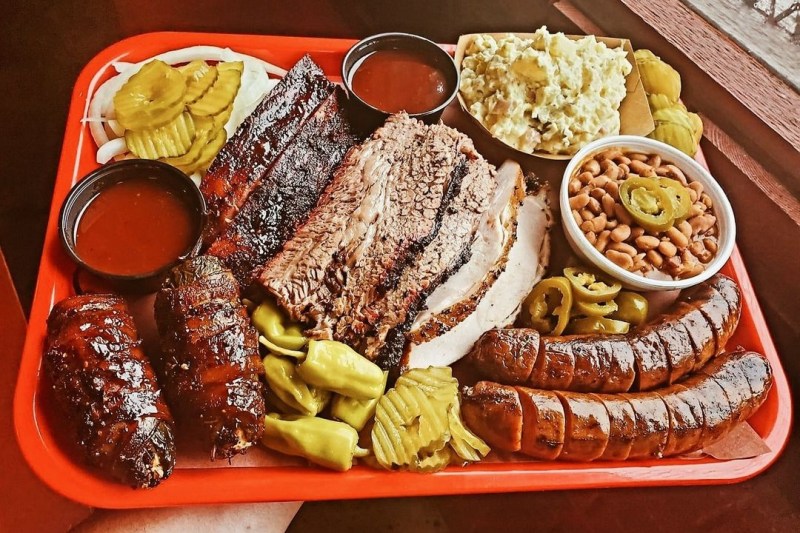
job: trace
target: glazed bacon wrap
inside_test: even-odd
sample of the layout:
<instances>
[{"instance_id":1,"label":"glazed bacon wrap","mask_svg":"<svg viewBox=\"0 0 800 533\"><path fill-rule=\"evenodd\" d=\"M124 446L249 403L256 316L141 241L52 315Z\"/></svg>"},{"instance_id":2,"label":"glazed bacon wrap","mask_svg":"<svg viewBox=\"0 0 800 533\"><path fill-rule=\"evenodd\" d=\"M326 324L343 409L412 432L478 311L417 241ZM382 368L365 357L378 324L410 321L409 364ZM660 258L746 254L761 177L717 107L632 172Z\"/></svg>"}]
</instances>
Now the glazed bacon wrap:
<instances>
[{"instance_id":1,"label":"glazed bacon wrap","mask_svg":"<svg viewBox=\"0 0 800 533\"><path fill-rule=\"evenodd\" d=\"M67 298L55 305L48 319L48 333L44 367L52 383L57 402L76 427L79 446L84 450L88 462L121 481L135 487L154 487L170 475L174 464L175 452L173 419L160 391L153 368L144 353L133 320L123 299L117 296L89 294Z\"/></svg>"}]
</instances>

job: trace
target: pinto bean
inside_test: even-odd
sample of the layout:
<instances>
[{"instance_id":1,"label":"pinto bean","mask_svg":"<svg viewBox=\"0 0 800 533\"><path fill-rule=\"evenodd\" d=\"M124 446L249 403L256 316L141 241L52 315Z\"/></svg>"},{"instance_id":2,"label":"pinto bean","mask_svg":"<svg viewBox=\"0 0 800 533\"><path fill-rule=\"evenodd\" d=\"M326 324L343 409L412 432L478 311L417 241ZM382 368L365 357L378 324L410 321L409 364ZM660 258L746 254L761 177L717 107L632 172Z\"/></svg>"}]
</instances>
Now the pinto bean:
<instances>
[{"instance_id":1,"label":"pinto bean","mask_svg":"<svg viewBox=\"0 0 800 533\"><path fill-rule=\"evenodd\" d=\"M673 245L674 244L677 248L684 249L688 244L688 240L687 236L683 233L676 227L673 226L667 229L665 233Z\"/></svg>"},{"instance_id":2,"label":"pinto bean","mask_svg":"<svg viewBox=\"0 0 800 533\"><path fill-rule=\"evenodd\" d=\"M596 159L592 159L583 165L583 170L589 172L592 176L596 176L601 173L601 168L599 163Z\"/></svg>"},{"instance_id":3,"label":"pinto bean","mask_svg":"<svg viewBox=\"0 0 800 533\"><path fill-rule=\"evenodd\" d=\"M590 198L588 194L583 194L583 193L572 197L569 199L569 203L570 207L574 210L579 210L585 207L589 202Z\"/></svg>"},{"instance_id":4,"label":"pinto bean","mask_svg":"<svg viewBox=\"0 0 800 533\"><path fill-rule=\"evenodd\" d=\"M660 242L658 238L653 236L647 235L642 235L635 239L636 246L640 249L646 251L657 248L659 246Z\"/></svg>"},{"instance_id":5,"label":"pinto bean","mask_svg":"<svg viewBox=\"0 0 800 533\"><path fill-rule=\"evenodd\" d=\"M596 241L594 245L597 250L602 253L605 249L609 241L609 237L611 232L608 230L603 230L598 236Z\"/></svg>"},{"instance_id":6,"label":"pinto bean","mask_svg":"<svg viewBox=\"0 0 800 533\"><path fill-rule=\"evenodd\" d=\"M624 224L620 224L612 231L610 237L612 241L619 243L625 241L630 237L631 231L630 226Z\"/></svg>"},{"instance_id":7,"label":"pinto bean","mask_svg":"<svg viewBox=\"0 0 800 533\"><path fill-rule=\"evenodd\" d=\"M614 250L606 250L605 255L608 259L622 268L626 270L631 270L633 266L633 260L632 256L625 253Z\"/></svg>"}]
</instances>

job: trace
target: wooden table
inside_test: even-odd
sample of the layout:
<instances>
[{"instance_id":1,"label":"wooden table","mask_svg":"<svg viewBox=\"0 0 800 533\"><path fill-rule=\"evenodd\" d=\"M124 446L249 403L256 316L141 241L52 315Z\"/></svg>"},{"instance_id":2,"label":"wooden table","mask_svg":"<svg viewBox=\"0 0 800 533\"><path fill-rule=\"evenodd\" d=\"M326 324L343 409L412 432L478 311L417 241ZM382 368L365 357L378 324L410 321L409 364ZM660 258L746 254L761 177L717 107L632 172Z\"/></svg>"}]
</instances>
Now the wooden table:
<instances>
[{"instance_id":1,"label":"wooden table","mask_svg":"<svg viewBox=\"0 0 800 533\"><path fill-rule=\"evenodd\" d=\"M528 30L547 24L551 30L580 31L580 17L570 17L542 2L507 1L500 3L471 1L341 2L318 0L303 2L247 2L175 1L156 8L154 3L139 1L90 1L71 3L34 0L2 8L3 31L0 35L0 85L2 89L2 192L0 196L0 242L24 310L30 305L71 89L81 67L102 48L122 38L147 31L172 30L357 37L384 31L410 31L444 42L453 42L458 34L473 31ZM750 481L730 486L582 491L312 503L304 505L292 523L290 531L341 529L362 530L473 531L503 528L571 531L578 530L796 530L800 525L800 440L795 433L782 457L769 471ZM774 213L748 214L738 241L751 270L793 387L800 385L800 364L797 360L797 268L770 270L758 257L779 260L798 257L798 249L785 248L785 242L796 244L800 231L796 226L774 240L760 238L757 220L770 220ZM21 333L19 309L8 284L1 285L3 364L2 373L15 372ZM740 217L748 206L770 209L756 188L741 184L729 190ZM728 177L739 170L712 149L706 151L713 170L719 165ZM9 419L9 407L3 402L2 419ZM34 504L50 496L31 496ZM2 491L13 491L13 484L5 484ZM7 502L10 494L0 494Z\"/></svg>"}]
</instances>

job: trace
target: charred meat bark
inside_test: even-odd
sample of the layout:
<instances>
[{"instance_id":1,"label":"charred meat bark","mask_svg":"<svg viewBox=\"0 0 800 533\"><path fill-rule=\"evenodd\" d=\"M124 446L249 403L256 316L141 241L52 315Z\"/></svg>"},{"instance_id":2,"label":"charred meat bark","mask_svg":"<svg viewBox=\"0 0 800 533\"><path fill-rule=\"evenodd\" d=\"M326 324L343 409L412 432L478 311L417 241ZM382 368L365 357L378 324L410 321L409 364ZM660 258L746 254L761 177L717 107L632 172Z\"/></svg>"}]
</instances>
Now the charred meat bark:
<instances>
[{"instance_id":1,"label":"charred meat bark","mask_svg":"<svg viewBox=\"0 0 800 533\"><path fill-rule=\"evenodd\" d=\"M191 424L200 427L207 437L212 457L220 456L227 458L243 452L261 437L265 413L264 390L258 376L261 370L256 331L251 324L246 310L239 300L239 288L231 272L215 257L201 256L189 260L174 268L156 297L155 314L161 340L163 381L168 398L177 416Z\"/></svg>"},{"instance_id":2,"label":"charred meat bark","mask_svg":"<svg viewBox=\"0 0 800 533\"><path fill-rule=\"evenodd\" d=\"M123 299L111 295L84 295L67 298L55 305L48 320L48 333L44 367L52 383L57 402L77 428L78 443L85 453L87 461L122 482L135 487L154 487L171 474L175 459L174 428L173 419L160 391L153 368L144 353L133 320Z\"/></svg>"},{"instance_id":3,"label":"charred meat bark","mask_svg":"<svg viewBox=\"0 0 800 533\"><path fill-rule=\"evenodd\" d=\"M314 207L345 154L357 141L344 110L345 94L337 87L302 125L290 144L261 176L259 184L254 187L238 214L207 250L208 254L219 257L232 270L243 289L249 285L254 275L281 247Z\"/></svg>"},{"instance_id":4,"label":"charred meat bark","mask_svg":"<svg viewBox=\"0 0 800 533\"><path fill-rule=\"evenodd\" d=\"M252 191L261 183L264 175L284 149L291 143L306 120L322 102L334 92L334 86L325 76L321 68L306 55L296 64L245 120L215 158L200 187L208 207L208 221L204 237L205 245L210 245L235 217Z\"/></svg>"}]
</instances>

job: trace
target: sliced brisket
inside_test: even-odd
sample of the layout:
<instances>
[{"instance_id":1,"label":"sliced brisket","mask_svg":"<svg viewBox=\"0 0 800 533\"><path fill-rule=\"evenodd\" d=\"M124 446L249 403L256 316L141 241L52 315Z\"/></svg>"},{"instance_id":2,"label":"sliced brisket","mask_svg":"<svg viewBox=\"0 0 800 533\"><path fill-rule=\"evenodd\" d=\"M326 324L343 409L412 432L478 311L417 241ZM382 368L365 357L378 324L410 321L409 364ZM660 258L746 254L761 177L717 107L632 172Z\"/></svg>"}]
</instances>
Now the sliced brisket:
<instances>
[{"instance_id":1,"label":"sliced brisket","mask_svg":"<svg viewBox=\"0 0 800 533\"><path fill-rule=\"evenodd\" d=\"M469 257L468 249L494 189L494 171L475 151L467 137L443 125L427 126L403 114L393 116L364 143L350 152L309 218L261 272L260 282L295 319L313 323L312 335L322 338L334 338L360 348L370 359L377 356L391 331L398 331L400 340L406 324L412 320L421 299Z\"/></svg>"}]
</instances>

